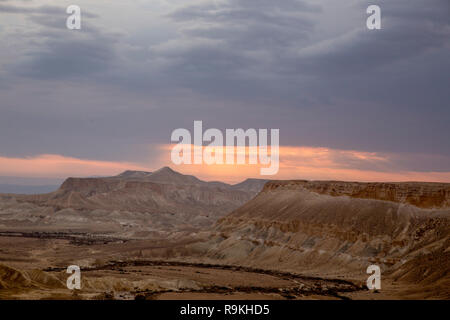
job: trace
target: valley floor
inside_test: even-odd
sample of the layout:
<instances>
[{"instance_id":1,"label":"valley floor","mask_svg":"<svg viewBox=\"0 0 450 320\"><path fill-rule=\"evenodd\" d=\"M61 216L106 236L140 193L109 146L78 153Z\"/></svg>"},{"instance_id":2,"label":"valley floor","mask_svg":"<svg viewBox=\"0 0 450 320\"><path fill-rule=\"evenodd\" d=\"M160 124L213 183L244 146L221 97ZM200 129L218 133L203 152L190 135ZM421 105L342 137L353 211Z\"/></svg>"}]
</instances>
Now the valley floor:
<instances>
[{"instance_id":1,"label":"valley floor","mask_svg":"<svg viewBox=\"0 0 450 320\"><path fill-rule=\"evenodd\" d=\"M195 240L189 239L176 243L162 243L156 240L142 241L137 240L123 241L92 241L92 236L68 235L58 237L58 234L19 234L0 235L0 299L192 299L196 300L209 299L395 299L404 297L405 290L418 289L399 283L393 283L387 279L383 281L383 290L374 293L367 290L361 280L340 278L336 279L326 279L295 273L255 268L207 263L185 255L179 256L180 250L173 250ZM73 291L66 288L66 268L70 265L79 265L81 269L82 289ZM417 294L414 298L424 298Z\"/></svg>"}]
</instances>

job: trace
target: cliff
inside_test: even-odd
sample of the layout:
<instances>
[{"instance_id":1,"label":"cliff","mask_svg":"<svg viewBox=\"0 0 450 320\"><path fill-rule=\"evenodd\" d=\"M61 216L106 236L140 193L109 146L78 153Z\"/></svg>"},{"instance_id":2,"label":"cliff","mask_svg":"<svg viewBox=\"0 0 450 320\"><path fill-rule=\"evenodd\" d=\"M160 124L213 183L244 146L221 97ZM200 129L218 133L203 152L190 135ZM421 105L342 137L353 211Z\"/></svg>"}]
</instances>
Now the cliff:
<instances>
[{"instance_id":1,"label":"cliff","mask_svg":"<svg viewBox=\"0 0 450 320\"><path fill-rule=\"evenodd\" d=\"M294 180L288 181L271 181L266 184L263 191L276 190L276 189L285 190L297 190L301 188L321 194L336 196L346 196L354 198L381 200L414 205L421 208L443 208L450 207L450 183L430 183L414 182L392 183L369 183L353 182L331 181L316 181Z\"/></svg>"},{"instance_id":2,"label":"cliff","mask_svg":"<svg viewBox=\"0 0 450 320\"><path fill-rule=\"evenodd\" d=\"M334 277L343 276L354 279L367 279L366 267L374 263L380 265L383 275L388 275L395 281L406 281L422 286L450 284L450 251L450 210L448 206L448 185L428 183L358 183L314 181L275 181L267 183L262 191L253 199L223 218L219 220L208 242L195 248L209 258L229 264L240 264Z\"/></svg>"}]
</instances>

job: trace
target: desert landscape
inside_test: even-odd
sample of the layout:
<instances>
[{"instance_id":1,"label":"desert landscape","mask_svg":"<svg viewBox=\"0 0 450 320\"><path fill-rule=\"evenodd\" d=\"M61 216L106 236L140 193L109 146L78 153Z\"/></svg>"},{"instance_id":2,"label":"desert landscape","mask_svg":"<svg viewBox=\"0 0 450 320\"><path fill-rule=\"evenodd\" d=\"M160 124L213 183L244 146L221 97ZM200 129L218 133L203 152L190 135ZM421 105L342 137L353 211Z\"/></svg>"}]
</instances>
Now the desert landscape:
<instances>
[{"instance_id":1,"label":"desert landscape","mask_svg":"<svg viewBox=\"0 0 450 320\"><path fill-rule=\"evenodd\" d=\"M40 314L35 305L44 305L42 314L60 317L78 309L84 318L88 309L66 306L70 304L100 304L113 313L120 309L125 318L136 312L136 304L117 300L161 300L157 303L144 303L140 313L153 318L158 305L167 319L192 319L188 304L195 310L207 310L207 300L237 300L235 313L226 311L233 303L216 302L216 319L281 317L282 311L291 313L283 319L303 316L309 304L315 317L324 318L323 309L335 317L340 313L357 317L395 315L384 310L381 300L415 300L395 308L401 318L418 309L440 311L434 307L423 307L416 300L450 300L450 0L394 0L363 1L303 0L157 0L121 1L0 0L0 305L11 305L14 316L21 309ZM351 302L347 310L339 310L346 300L364 300L360 313ZM257 312L258 300L273 300L267 313ZM53 312L53 303L45 300L64 300L65 313ZM330 308L298 300L336 300ZM17 301L30 301L31 308L19 308ZM117 305L132 305L130 312Z\"/></svg>"},{"instance_id":2,"label":"desert landscape","mask_svg":"<svg viewBox=\"0 0 450 320\"><path fill-rule=\"evenodd\" d=\"M371 183L293 180L275 181L252 179L233 185L220 182L206 182L166 167L154 172L128 171L113 177L69 178L55 192L37 195L0 194L0 299L294 299L450 299L450 183ZM381 267L382 273L382 286L380 290L368 290L366 268L373 263ZM81 290L68 290L66 268L77 264L81 269Z\"/></svg>"}]
</instances>

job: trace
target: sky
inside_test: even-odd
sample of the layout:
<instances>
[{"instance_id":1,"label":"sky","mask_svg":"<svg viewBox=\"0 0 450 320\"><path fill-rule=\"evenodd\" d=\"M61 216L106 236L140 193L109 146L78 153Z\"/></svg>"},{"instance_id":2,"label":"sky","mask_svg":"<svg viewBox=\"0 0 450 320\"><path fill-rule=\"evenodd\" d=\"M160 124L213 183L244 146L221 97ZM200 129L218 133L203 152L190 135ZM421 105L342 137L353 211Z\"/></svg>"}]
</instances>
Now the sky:
<instances>
[{"instance_id":1,"label":"sky","mask_svg":"<svg viewBox=\"0 0 450 320\"><path fill-rule=\"evenodd\" d=\"M151 171L167 165L184 173L194 174L203 179L237 182L248 177L261 178L258 167L250 165L184 165L177 167L170 161L171 133L178 128L193 129L194 120L202 120L205 128L260 128L280 130L280 169L276 179L326 179L361 181L450 181L450 2L445 0L151 0L107 1L103 0L0 0L0 177L58 179L70 176L112 175L128 169ZM81 30L66 29L66 8L73 3L81 8ZM381 6L382 30L368 30L366 8L372 4Z\"/></svg>"}]
</instances>

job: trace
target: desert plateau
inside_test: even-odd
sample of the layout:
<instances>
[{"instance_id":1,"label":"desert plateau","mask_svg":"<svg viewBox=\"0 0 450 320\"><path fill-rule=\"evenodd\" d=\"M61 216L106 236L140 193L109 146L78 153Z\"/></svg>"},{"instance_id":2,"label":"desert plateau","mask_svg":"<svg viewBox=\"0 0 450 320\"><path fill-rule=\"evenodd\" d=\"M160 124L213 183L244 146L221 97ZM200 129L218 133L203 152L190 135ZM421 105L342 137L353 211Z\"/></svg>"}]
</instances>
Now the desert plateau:
<instances>
[{"instance_id":1,"label":"desert plateau","mask_svg":"<svg viewBox=\"0 0 450 320\"><path fill-rule=\"evenodd\" d=\"M54 192L37 195L0 194L0 299L274 299L450 299L450 184L409 182L399 183L372 183L293 180L273 181L252 179L233 185L220 182L206 182L165 167L155 172L127 171L117 176L97 178L69 178ZM374 291L366 289L367 267L372 264L380 266L382 273L382 289ZM81 268L81 290L68 290L66 268L75 264Z\"/></svg>"}]
</instances>

